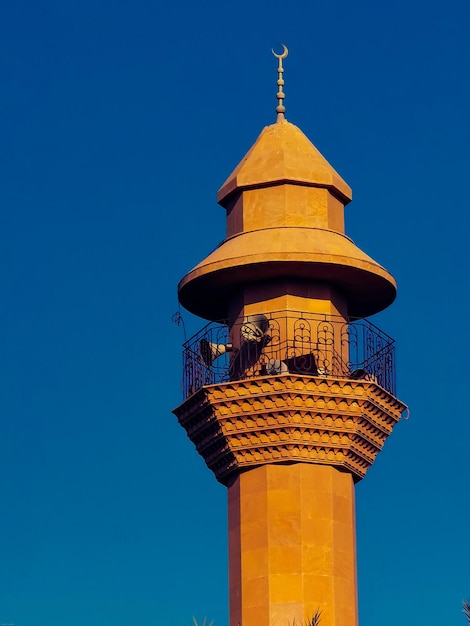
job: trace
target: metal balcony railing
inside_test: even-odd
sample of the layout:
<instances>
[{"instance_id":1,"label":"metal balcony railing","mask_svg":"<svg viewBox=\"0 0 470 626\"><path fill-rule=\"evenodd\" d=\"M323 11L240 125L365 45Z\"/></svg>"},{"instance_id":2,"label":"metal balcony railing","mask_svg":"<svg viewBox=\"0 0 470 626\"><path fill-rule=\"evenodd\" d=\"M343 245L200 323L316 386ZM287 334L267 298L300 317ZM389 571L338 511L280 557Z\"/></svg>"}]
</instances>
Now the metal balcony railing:
<instances>
[{"instance_id":1,"label":"metal balcony railing","mask_svg":"<svg viewBox=\"0 0 470 626\"><path fill-rule=\"evenodd\" d=\"M266 315L251 315L244 319L225 323L210 323L183 345L183 394L185 399L205 385L244 379L259 376L268 376L288 373L319 377L342 377L371 380L395 396L395 341L367 320L347 321L339 317L285 311Z\"/></svg>"}]
</instances>

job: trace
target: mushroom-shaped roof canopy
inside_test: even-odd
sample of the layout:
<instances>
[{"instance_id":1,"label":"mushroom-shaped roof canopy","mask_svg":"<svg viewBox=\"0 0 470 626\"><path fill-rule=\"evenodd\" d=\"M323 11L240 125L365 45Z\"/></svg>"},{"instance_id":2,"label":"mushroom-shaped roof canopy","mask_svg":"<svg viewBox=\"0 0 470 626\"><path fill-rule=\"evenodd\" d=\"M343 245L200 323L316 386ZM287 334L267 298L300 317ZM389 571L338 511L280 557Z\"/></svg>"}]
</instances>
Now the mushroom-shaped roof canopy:
<instances>
[{"instance_id":1,"label":"mushroom-shaped roof canopy","mask_svg":"<svg viewBox=\"0 0 470 626\"><path fill-rule=\"evenodd\" d=\"M344 234L326 230L289 227L282 227L242 233L226 240L182 279L179 285L179 298L182 305L194 314L209 320L227 319L227 306L230 299L242 285L275 281L281 278L293 278L308 281L325 282L335 286L347 297L349 317L367 317L381 311L392 303L396 295L396 283L389 273L361 250Z\"/></svg>"},{"instance_id":2,"label":"mushroom-shaped roof canopy","mask_svg":"<svg viewBox=\"0 0 470 626\"><path fill-rule=\"evenodd\" d=\"M255 187L284 183L295 183L318 187L326 187L346 205L353 198L351 189L313 144L297 126L282 119L276 123L264 128L252 147L227 179L218 192L217 200L224 207L227 199L236 192Z\"/></svg>"}]
</instances>

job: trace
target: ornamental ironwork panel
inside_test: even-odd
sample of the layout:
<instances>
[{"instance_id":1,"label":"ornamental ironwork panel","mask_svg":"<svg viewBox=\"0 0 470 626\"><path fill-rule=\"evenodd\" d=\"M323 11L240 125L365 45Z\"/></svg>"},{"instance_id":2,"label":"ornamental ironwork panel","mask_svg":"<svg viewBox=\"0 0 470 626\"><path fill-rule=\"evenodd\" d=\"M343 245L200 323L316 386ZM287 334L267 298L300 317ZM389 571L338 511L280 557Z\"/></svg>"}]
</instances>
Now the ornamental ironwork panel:
<instances>
[{"instance_id":1,"label":"ornamental ironwork panel","mask_svg":"<svg viewBox=\"0 0 470 626\"><path fill-rule=\"evenodd\" d=\"M344 318L285 311L278 313L251 315L244 318L223 323L209 323L183 345L183 394L185 399L205 385L246 379L258 376L271 376L290 373L310 376L361 379L374 382L395 396L395 347L393 339L367 320L345 321Z\"/></svg>"}]
</instances>

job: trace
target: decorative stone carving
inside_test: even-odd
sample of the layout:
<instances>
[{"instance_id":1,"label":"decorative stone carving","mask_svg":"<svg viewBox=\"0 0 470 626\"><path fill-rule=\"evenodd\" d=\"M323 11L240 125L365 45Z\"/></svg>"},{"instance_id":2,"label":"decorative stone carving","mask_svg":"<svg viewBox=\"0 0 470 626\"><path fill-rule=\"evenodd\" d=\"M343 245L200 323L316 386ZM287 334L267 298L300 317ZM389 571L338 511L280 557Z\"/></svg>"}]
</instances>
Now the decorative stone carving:
<instances>
[{"instance_id":1,"label":"decorative stone carving","mask_svg":"<svg viewBox=\"0 0 470 626\"><path fill-rule=\"evenodd\" d=\"M270 463L306 462L332 465L351 472L356 482L363 477L406 407L396 398L372 381L328 377L324 378L285 374L205 386L180 405L174 413L210 469L221 483L226 484L232 475L254 466Z\"/></svg>"}]
</instances>

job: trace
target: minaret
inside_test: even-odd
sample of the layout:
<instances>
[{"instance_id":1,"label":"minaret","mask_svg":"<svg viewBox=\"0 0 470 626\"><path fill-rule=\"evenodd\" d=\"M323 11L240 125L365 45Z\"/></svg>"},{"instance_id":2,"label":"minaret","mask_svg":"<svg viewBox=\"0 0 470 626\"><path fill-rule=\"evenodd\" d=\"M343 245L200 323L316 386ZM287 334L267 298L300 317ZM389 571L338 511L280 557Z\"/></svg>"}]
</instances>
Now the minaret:
<instances>
[{"instance_id":1,"label":"minaret","mask_svg":"<svg viewBox=\"0 0 470 626\"><path fill-rule=\"evenodd\" d=\"M363 478L406 406L395 397L394 341L365 319L389 306L395 298L396 286L392 276L344 235L344 206L351 201L351 189L302 132L285 119L283 64L288 52L286 46L278 57L277 123L264 128L257 141L218 191L218 202L227 212L226 240L183 278L179 285L179 300L186 309L210 323L184 346L184 402L173 411L209 467L228 492L230 626L283 626L308 619L319 609L322 626L357 626L357 603L354 483Z\"/></svg>"}]
</instances>

